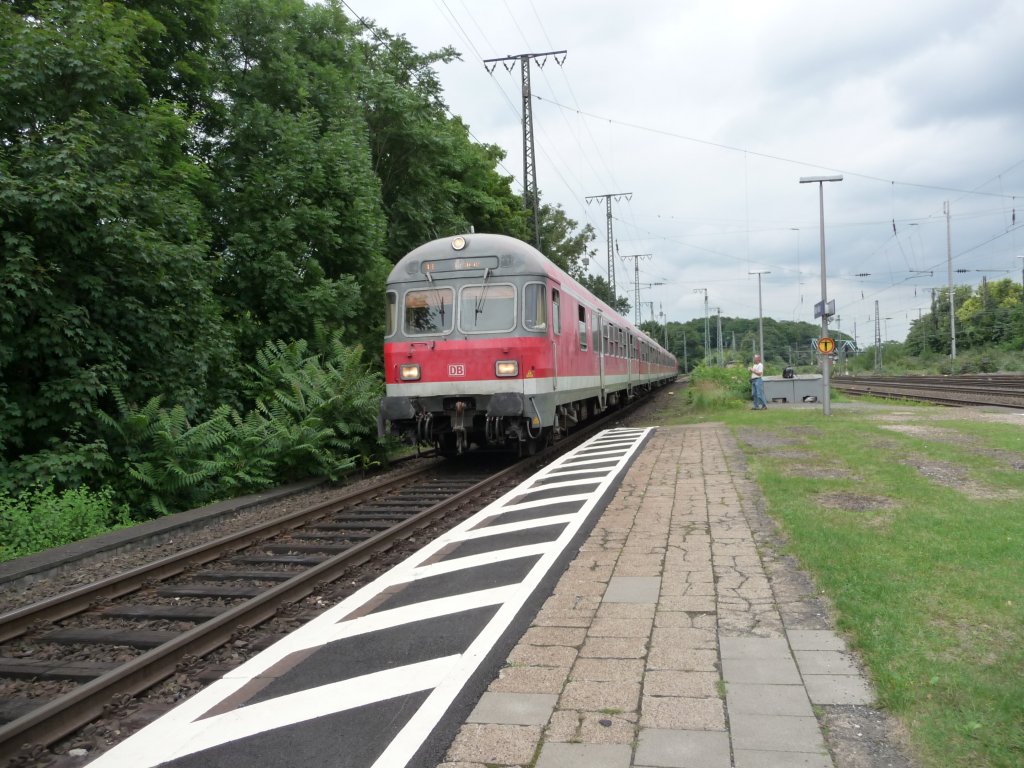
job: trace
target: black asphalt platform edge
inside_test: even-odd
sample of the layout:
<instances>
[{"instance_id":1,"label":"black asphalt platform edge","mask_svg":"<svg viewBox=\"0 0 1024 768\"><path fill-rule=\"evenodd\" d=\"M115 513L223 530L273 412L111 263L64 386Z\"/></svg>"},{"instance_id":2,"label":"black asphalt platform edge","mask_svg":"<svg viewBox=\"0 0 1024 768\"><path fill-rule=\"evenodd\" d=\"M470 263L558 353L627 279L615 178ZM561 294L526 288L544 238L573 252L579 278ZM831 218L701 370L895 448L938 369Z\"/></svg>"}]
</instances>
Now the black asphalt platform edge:
<instances>
[{"instance_id":1,"label":"black asphalt platform edge","mask_svg":"<svg viewBox=\"0 0 1024 768\"><path fill-rule=\"evenodd\" d=\"M580 548L586 541L616 494L630 468L657 431L654 427L645 437L622 470L618 482L610 486L598 501L589 518L580 529L524 604L506 631L479 665L448 709L431 735L404 768L433 768L444 761L448 749L463 724L506 662L509 654L529 627L570 564L578 557Z\"/></svg>"},{"instance_id":2,"label":"black asphalt platform edge","mask_svg":"<svg viewBox=\"0 0 1024 768\"><path fill-rule=\"evenodd\" d=\"M271 489L266 491L216 503L149 521L130 527L5 562L0 564L0 586L9 589L45 578L71 566L89 563L120 551L131 550L140 540L149 544L163 542L182 532L197 529L208 523L250 507L270 502L311 489L324 483L323 479L311 479Z\"/></svg>"}]
</instances>

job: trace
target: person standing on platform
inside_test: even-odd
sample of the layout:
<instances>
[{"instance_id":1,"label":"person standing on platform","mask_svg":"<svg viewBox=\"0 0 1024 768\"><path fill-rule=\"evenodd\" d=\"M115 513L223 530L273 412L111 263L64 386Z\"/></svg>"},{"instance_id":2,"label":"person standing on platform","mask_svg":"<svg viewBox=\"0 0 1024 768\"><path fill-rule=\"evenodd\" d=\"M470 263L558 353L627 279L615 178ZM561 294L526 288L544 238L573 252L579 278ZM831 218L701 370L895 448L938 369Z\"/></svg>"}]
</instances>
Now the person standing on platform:
<instances>
[{"instance_id":1,"label":"person standing on platform","mask_svg":"<svg viewBox=\"0 0 1024 768\"><path fill-rule=\"evenodd\" d=\"M768 409L764 395L763 366L760 355L755 355L753 365L749 367L753 405L752 409L757 410Z\"/></svg>"}]
</instances>

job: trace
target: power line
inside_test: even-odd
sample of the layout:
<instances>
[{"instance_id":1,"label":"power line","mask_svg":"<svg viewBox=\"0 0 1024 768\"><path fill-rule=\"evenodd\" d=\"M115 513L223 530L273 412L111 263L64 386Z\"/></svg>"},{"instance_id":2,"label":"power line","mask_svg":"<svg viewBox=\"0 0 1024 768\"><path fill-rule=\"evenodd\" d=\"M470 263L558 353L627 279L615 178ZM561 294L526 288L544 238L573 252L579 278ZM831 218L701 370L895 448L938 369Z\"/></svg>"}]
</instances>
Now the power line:
<instances>
[{"instance_id":1,"label":"power line","mask_svg":"<svg viewBox=\"0 0 1024 768\"><path fill-rule=\"evenodd\" d=\"M776 161L807 167L831 171L864 179L905 186L971 195L987 196L1003 199L1015 199L1020 196L1003 193L987 192L926 184L893 180L811 162L793 159L688 136L670 131L618 120L601 116L571 107L549 99L550 103L559 108L574 111L581 115L606 122L637 130L666 136L734 152L738 152ZM537 96L538 101L544 98Z\"/></svg>"}]
</instances>

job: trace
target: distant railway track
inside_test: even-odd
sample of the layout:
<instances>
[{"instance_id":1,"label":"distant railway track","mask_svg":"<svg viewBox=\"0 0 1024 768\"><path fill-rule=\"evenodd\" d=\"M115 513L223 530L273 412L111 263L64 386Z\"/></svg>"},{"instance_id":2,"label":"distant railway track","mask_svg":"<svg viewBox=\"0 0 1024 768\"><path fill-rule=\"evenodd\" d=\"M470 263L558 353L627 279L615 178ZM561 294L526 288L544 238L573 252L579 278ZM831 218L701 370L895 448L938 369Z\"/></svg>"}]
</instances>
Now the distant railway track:
<instances>
[{"instance_id":1,"label":"distant railway track","mask_svg":"<svg viewBox=\"0 0 1024 768\"><path fill-rule=\"evenodd\" d=\"M57 743L89 743L102 749L173 706L159 697L146 701L144 694L162 684L175 688L174 700L186 697L340 599L358 579L369 580L382 570L381 555L419 531L428 536L448 528L510 489L542 464L623 418L632 409L630 405L577 430L551 448L500 469L485 462L433 462L356 493L339 491L336 498L38 602L0 614L0 755L12 757L4 766L48 765ZM100 726L104 721L118 723L113 729Z\"/></svg>"},{"instance_id":2,"label":"distant railway track","mask_svg":"<svg viewBox=\"0 0 1024 768\"><path fill-rule=\"evenodd\" d=\"M834 389L850 395L869 395L882 398L929 402L950 406L992 406L1012 408L1024 408L1024 374L972 374L951 376L836 376L831 379L831 384Z\"/></svg>"}]
</instances>

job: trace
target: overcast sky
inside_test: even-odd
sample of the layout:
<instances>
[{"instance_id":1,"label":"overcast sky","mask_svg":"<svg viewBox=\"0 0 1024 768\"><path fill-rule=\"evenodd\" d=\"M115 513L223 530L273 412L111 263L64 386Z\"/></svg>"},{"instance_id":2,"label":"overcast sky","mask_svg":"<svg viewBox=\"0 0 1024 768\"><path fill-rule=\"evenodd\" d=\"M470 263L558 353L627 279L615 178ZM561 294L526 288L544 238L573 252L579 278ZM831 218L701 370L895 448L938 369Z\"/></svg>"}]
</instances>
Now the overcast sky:
<instances>
[{"instance_id":1,"label":"overcast sky","mask_svg":"<svg viewBox=\"0 0 1024 768\"><path fill-rule=\"evenodd\" d=\"M566 49L565 62L531 66L538 185L544 202L561 205L572 220L593 225L598 235L591 272L607 276L606 204L586 197L631 192L612 202L614 240L621 255L639 255L640 280L641 298L672 321L704 317L704 288L712 315L758 317L758 270L762 270L763 316L812 322L814 305L821 297L819 184L799 184L800 177L843 174L843 182L823 184L828 298L836 300L837 326L866 346L874 342L876 300L883 339L904 340L910 321L929 308L932 288L947 286L947 201L952 262L956 284L1022 277L1024 242L1024 4L1018 0L615 0L344 0L349 11L367 17L426 52L453 45L464 60L437 68L449 108L466 122L476 140L501 146L509 153L502 167L522 193L521 69L487 71L483 59ZM615 259L617 292L634 300L635 260Z\"/></svg>"}]
</instances>

